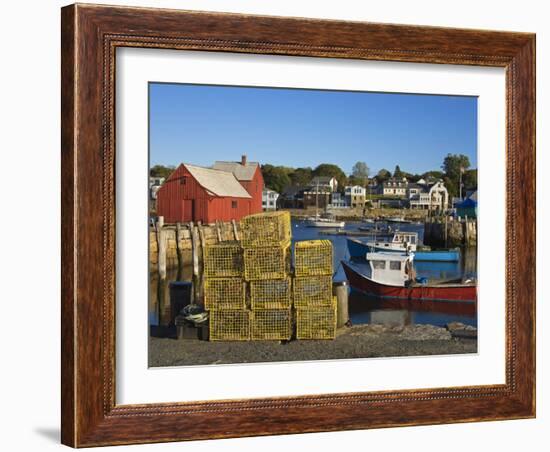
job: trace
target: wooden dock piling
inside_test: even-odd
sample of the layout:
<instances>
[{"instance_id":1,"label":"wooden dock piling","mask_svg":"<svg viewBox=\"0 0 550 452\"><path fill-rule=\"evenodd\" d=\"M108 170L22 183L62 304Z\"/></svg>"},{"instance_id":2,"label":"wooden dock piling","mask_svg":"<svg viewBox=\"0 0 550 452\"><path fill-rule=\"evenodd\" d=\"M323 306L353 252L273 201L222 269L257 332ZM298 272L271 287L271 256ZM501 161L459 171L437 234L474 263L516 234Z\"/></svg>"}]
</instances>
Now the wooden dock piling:
<instances>
[{"instance_id":1,"label":"wooden dock piling","mask_svg":"<svg viewBox=\"0 0 550 452\"><path fill-rule=\"evenodd\" d=\"M159 216L156 225L157 232L158 254L158 264L159 276L162 280L166 278L166 251L167 247L165 231L163 231L164 221L164 216Z\"/></svg>"}]
</instances>

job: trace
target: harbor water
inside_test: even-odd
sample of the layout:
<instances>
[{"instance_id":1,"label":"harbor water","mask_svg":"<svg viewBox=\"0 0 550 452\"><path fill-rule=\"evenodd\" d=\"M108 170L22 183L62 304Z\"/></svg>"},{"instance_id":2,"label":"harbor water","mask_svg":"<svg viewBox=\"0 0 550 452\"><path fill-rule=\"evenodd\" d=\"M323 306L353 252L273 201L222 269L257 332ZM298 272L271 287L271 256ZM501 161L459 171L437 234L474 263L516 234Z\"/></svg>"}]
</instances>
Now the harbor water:
<instances>
[{"instance_id":1,"label":"harbor water","mask_svg":"<svg viewBox=\"0 0 550 452\"><path fill-rule=\"evenodd\" d=\"M400 325L429 324L437 326L444 326L451 322L458 322L477 327L477 313L474 307L465 307L443 302L414 302L395 300L382 300L362 294L351 289L349 300L349 313L352 324L379 323L389 325ZM166 280L160 282L157 273L150 273L149 290L149 323L152 328L168 325L172 316L170 298L170 282L175 281L191 281L191 267L187 266L179 270L168 271ZM424 277L431 281L477 276L477 248L463 248L459 262L414 262L417 276ZM336 230L308 227L304 221L292 220L292 242L302 240L327 239L333 243L334 257L335 281L341 281L346 279L341 263L342 260L349 260L346 236L333 234ZM423 238L423 224L392 224L392 228L402 231L417 232L421 243ZM359 227L375 225L356 222L347 222L344 231L359 232ZM353 237L357 239L366 241L373 239L368 237Z\"/></svg>"}]
</instances>

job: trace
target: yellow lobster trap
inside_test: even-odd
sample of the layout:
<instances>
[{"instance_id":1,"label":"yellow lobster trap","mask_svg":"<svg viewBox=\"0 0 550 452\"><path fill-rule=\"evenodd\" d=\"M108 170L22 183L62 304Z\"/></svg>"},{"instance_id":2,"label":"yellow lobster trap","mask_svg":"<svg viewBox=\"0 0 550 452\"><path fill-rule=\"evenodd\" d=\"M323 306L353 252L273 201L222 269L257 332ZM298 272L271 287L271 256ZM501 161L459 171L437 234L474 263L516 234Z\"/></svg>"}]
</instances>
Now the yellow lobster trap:
<instances>
[{"instance_id":1,"label":"yellow lobster trap","mask_svg":"<svg viewBox=\"0 0 550 452\"><path fill-rule=\"evenodd\" d=\"M271 310L253 311L251 315L251 336L252 340L290 340L292 333L292 328L291 309L269 309Z\"/></svg>"},{"instance_id":2,"label":"yellow lobster trap","mask_svg":"<svg viewBox=\"0 0 550 452\"><path fill-rule=\"evenodd\" d=\"M250 316L251 312L247 310L218 310L218 311L209 311L209 333L211 341L246 341L250 340Z\"/></svg>"},{"instance_id":3,"label":"yellow lobster trap","mask_svg":"<svg viewBox=\"0 0 550 452\"><path fill-rule=\"evenodd\" d=\"M247 216L241 219L240 223L241 239L242 246L246 248L255 247L261 247L278 245L290 241L291 237L291 224L289 212L283 211L277 212L261 213Z\"/></svg>"},{"instance_id":4,"label":"yellow lobster trap","mask_svg":"<svg viewBox=\"0 0 550 452\"><path fill-rule=\"evenodd\" d=\"M242 278L206 278L204 282L204 304L206 310L239 310L246 309L246 284Z\"/></svg>"},{"instance_id":5,"label":"yellow lobster trap","mask_svg":"<svg viewBox=\"0 0 550 452\"><path fill-rule=\"evenodd\" d=\"M291 257L289 241L281 245L276 246L249 248L244 248L244 274L247 281L267 279L284 279L290 271Z\"/></svg>"},{"instance_id":6,"label":"yellow lobster trap","mask_svg":"<svg viewBox=\"0 0 550 452\"><path fill-rule=\"evenodd\" d=\"M296 242L294 251L295 257L295 276L333 275L333 248L331 240L309 240L305 241Z\"/></svg>"},{"instance_id":7,"label":"yellow lobster trap","mask_svg":"<svg viewBox=\"0 0 550 452\"><path fill-rule=\"evenodd\" d=\"M251 281L250 284L250 298L252 310L281 309L289 309L291 306L291 279L287 277L282 279L274 279Z\"/></svg>"},{"instance_id":8,"label":"yellow lobster trap","mask_svg":"<svg viewBox=\"0 0 550 452\"><path fill-rule=\"evenodd\" d=\"M319 340L330 339L334 339L336 334L337 314L336 309L336 297L333 298L332 306L324 307L318 307L300 308L296 309L296 339L315 339Z\"/></svg>"},{"instance_id":9,"label":"yellow lobster trap","mask_svg":"<svg viewBox=\"0 0 550 452\"><path fill-rule=\"evenodd\" d=\"M320 275L316 276L295 277L293 283L293 300L295 308L301 308L321 306L332 306L332 275Z\"/></svg>"},{"instance_id":10,"label":"yellow lobster trap","mask_svg":"<svg viewBox=\"0 0 550 452\"><path fill-rule=\"evenodd\" d=\"M206 278L229 277L242 277L243 273L243 252L239 242L224 242L220 243L206 245L204 249L204 275Z\"/></svg>"}]
</instances>

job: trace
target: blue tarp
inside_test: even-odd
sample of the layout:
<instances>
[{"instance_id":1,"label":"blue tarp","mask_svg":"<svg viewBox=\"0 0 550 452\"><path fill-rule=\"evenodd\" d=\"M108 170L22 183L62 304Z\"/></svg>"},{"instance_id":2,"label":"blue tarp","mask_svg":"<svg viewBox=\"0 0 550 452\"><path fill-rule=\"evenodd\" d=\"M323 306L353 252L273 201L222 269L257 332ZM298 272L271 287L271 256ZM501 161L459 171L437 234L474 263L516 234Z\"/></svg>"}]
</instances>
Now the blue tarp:
<instances>
[{"instance_id":1,"label":"blue tarp","mask_svg":"<svg viewBox=\"0 0 550 452\"><path fill-rule=\"evenodd\" d=\"M468 198L461 203L457 205L457 208L476 208L478 203L470 198Z\"/></svg>"}]
</instances>

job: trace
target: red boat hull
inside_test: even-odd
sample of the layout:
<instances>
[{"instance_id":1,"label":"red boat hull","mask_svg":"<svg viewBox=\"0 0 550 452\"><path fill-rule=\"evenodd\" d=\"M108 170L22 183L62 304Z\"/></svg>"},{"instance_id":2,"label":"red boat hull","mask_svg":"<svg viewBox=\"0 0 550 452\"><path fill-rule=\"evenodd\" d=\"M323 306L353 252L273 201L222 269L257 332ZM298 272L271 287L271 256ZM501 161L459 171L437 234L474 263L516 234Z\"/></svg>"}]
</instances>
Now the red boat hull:
<instances>
[{"instance_id":1,"label":"red boat hull","mask_svg":"<svg viewBox=\"0 0 550 452\"><path fill-rule=\"evenodd\" d=\"M427 285L408 287L398 287L381 284L371 280L344 262L342 262L343 267L351 287L364 293L375 297L408 300L436 301L447 302L476 303L477 299L477 287L474 285L463 285L431 286Z\"/></svg>"}]
</instances>

